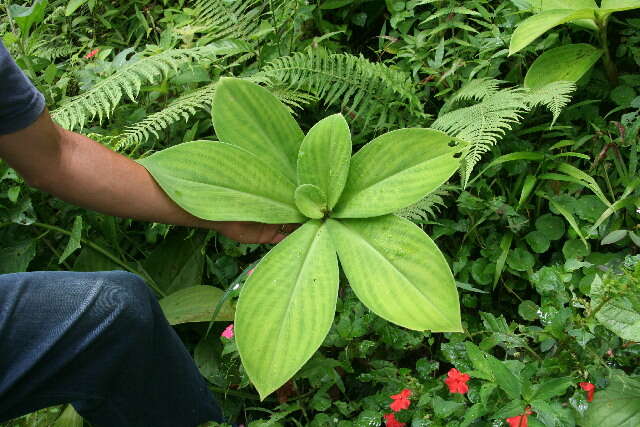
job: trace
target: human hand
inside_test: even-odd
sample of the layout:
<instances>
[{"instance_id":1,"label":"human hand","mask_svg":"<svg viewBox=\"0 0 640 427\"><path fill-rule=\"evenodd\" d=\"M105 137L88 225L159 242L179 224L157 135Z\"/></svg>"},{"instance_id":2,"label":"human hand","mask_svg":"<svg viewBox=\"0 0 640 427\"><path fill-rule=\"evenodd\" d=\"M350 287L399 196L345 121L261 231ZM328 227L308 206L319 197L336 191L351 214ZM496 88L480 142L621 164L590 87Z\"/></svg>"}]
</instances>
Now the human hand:
<instances>
[{"instance_id":1,"label":"human hand","mask_svg":"<svg viewBox=\"0 0 640 427\"><path fill-rule=\"evenodd\" d=\"M232 221L230 222L217 222L213 228L225 236L240 243L278 243L299 226L298 224L266 224L254 222L240 221Z\"/></svg>"}]
</instances>

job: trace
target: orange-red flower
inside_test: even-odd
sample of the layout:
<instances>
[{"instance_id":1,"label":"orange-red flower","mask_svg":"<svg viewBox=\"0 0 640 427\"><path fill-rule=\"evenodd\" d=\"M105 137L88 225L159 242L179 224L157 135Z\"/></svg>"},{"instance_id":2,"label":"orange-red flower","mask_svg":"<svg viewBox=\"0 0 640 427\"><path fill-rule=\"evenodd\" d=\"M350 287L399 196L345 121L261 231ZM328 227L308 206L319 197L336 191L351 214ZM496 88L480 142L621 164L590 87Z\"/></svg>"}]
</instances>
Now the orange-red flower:
<instances>
[{"instance_id":1,"label":"orange-red flower","mask_svg":"<svg viewBox=\"0 0 640 427\"><path fill-rule=\"evenodd\" d=\"M578 385L584 390L587 392L587 402L592 402L594 396L595 390L595 385L589 382L580 382Z\"/></svg>"},{"instance_id":2,"label":"orange-red flower","mask_svg":"<svg viewBox=\"0 0 640 427\"><path fill-rule=\"evenodd\" d=\"M530 408L526 408L525 412L521 415L513 417L507 418L506 420L510 427L528 427L528 415L532 414Z\"/></svg>"},{"instance_id":3,"label":"orange-red flower","mask_svg":"<svg viewBox=\"0 0 640 427\"><path fill-rule=\"evenodd\" d=\"M449 370L448 375L444 382L448 385L450 393L457 393L464 394L468 392L468 386L466 383L470 380L470 376L468 374L464 374L454 368Z\"/></svg>"},{"instance_id":4,"label":"orange-red flower","mask_svg":"<svg viewBox=\"0 0 640 427\"><path fill-rule=\"evenodd\" d=\"M393 401L389 406L392 410L396 412L404 409L408 409L410 405L409 397L411 396L412 392L408 389L402 389L401 393L390 396Z\"/></svg>"},{"instance_id":5,"label":"orange-red flower","mask_svg":"<svg viewBox=\"0 0 640 427\"><path fill-rule=\"evenodd\" d=\"M84 58L89 59L95 56L101 50L97 48L93 50L85 55Z\"/></svg>"},{"instance_id":6,"label":"orange-red flower","mask_svg":"<svg viewBox=\"0 0 640 427\"><path fill-rule=\"evenodd\" d=\"M394 413L384 414L385 423L386 427L402 427L406 426L406 423L400 422L395 418L395 414Z\"/></svg>"}]
</instances>

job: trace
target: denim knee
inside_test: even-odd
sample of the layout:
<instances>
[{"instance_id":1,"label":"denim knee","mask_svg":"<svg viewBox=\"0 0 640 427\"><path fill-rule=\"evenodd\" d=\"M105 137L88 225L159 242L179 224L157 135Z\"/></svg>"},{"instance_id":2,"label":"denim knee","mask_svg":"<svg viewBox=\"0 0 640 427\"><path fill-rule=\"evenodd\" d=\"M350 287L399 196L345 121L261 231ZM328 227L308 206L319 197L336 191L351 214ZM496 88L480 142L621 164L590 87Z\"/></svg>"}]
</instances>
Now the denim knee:
<instances>
[{"instance_id":1,"label":"denim knee","mask_svg":"<svg viewBox=\"0 0 640 427\"><path fill-rule=\"evenodd\" d=\"M92 307L101 315L113 319L115 323L123 323L132 331L140 327L144 329L152 324L154 314L151 306L152 300L155 298L148 288L146 284L139 276L123 271L95 272L95 278L96 296Z\"/></svg>"}]
</instances>

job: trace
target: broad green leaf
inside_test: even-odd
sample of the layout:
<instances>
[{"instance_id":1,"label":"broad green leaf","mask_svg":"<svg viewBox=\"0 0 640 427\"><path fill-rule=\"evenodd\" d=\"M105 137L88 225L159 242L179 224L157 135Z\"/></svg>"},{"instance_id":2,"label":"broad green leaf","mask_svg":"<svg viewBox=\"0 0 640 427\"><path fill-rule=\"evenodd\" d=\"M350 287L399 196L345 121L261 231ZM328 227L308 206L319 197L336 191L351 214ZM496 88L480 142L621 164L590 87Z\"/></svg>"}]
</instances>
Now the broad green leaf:
<instances>
[{"instance_id":1,"label":"broad green leaf","mask_svg":"<svg viewBox=\"0 0 640 427\"><path fill-rule=\"evenodd\" d=\"M27 267L36 254L36 240L28 239L6 247L0 247L0 274L23 272L27 271Z\"/></svg>"},{"instance_id":2,"label":"broad green leaf","mask_svg":"<svg viewBox=\"0 0 640 427\"><path fill-rule=\"evenodd\" d=\"M609 15L616 12L630 10L640 8L640 0L602 0L599 12L600 17L605 18Z\"/></svg>"},{"instance_id":3,"label":"broad green leaf","mask_svg":"<svg viewBox=\"0 0 640 427\"><path fill-rule=\"evenodd\" d=\"M567 388L577 383L573 377L560 377L558 378L552 378L539 385L534 386L531 396L526 396L527 400L532 400L536 399L546 401L554 397L562 395L566 392Z\"/></svg>"},{"instance_id":4,"label":"broad green leaf","mask_svg":"<svg viewBox=\"0 0 640 427\"><path fill-rule=\"evenodd\" d=\"M144 270L154 279L162 291L169 295L183 288L196 286L202 284L202 276L204 264L203 245L203 239L200 234L188 239L188 233L179 232L170 234L163 242L156 246L143 263Z\"/></svg>"},{"instance_id":5,"label":"broad green leaf","mask_svg":"<svg viewBox=\"0 0 640 427\"><path fill-rule=\"evenodd\" d=\"M70 16L80 7L88 1L86 0L70 0L65 9L65 16Z\"/></svg>"},{"instance_id":6,"label":"broad green leaf","mask_svg":"<svg viewBox=\"0 0 640 427\"><path fill-rule=\"evenodd\" d=\"M557 81L569 81L576 82L596 63L602 54L602 51L588 44L571 44L558 47L545 52L536 59L529 69L525 77L524 82L525 87L536 89Z\"/></svg>"},{"instance_id":7,"label":"broad green leaf","mask_svg":"<svg viewBox=\"0 0 640 427\"><path fill-rule=\"evenodd\" d=\"M601 307L596 314L596 319L605 327L617 335L626 340L635 341L640 341L640 312L630 299L624 293L615 295L611 297L607 294L603 283L598 275L591 284L590 295L592 299L591 304L592 308ZM630 290L633 292L638 290Z\"/></svg>"},{"instance_id":8,"label":"broad green leaf","mask_svg":"<svg viewBox=\"0 0 640 427\"><path fill-rule=\"evenodd\" d=\"M612 379L608 387L604 390L597 390L591 403L586 413L583 426L588 427L602 427L606 426L625 427L636 427L640 425L640 378L620 375L615 375Z\"/></svg>"},{"instance_id":9,"label":"broad green leaf","mask_svg":"<svg viewBox=\"0 0 640 427\"><path fill-rule=\"evenodd\" d=\"M349 175L344 191L332 215L337 218L359 218L377 216L388 214L410 205L436 189L450 178L459 167L459 159L454 156L461 151L461 144L442 132L433 129L409 128L390 132L376 138L356 153L351 160Z\"/></svg>"},{"instance_id":10,"label":"broad green leaf","mask_svg":"<svg viewBox=\"0 0 640 427\"><path fill-rule=\"evenodd\" d=\"M533 0L531 3L536 13L543 11L557 9L572 9L576 10L590 8L595 9L599 8L594 0ZM573 24L592 30L597 30L598 28L595 22L589 19L572 21Z\"/></svg>"},{"instance_id":11,"label":"broad green leaf","mask_svg":"<svg viewBox=\"0 0 640 427\"><path fill-rule=\"evenodd\" d=\"M504 363L497 359L493 356L481 350L474 343L465 342L466 351L468 356L472 362L475 369L482 373L488 380L494 382L508 394L511 399L516 400L520 399L522 384L520 380L506 367Z\"/></svg>"},{"instance_id":12,"label":"broad green leaf","mask_svg":"<svg viewBox=\"0 0 640 427\"><path fill-rule=\"evenodd\" d=\"M336 304L339 280L337 258L326 226L318 221L309 221L280 243L262 259L242 289L237 307L235 323L235 337L244 368L262 398L273 392L293 376L309 359L320 346L332 325Z\"/></svg>"},{"instance_id":13,"label":"broad green leaf","mask_svg":"<svg viewBox=\"0 0 640 427\"><path fill-rule=\"evenodd\" d=\"M195 141L174 146L156 153L139 161L150 173L171 199L184 209L197 217L217 221L254 221L266 223L295 223L303 221L304 217L297 210L293 199L295 188L294 184L278 171L265 163L257 156L239 147L221 142L203 141Z\"/></svg>"},{"instance_id":14,"label":"broad green leaf","mask_svg":"<svg viewBox=\"0 0 640 427\"><path fill-rule=\"evenodd\" d=\"M168 322L172 325L191 322L203 322L210 321L218 301L224 294L223 290L211 286L201 285L182 289L172 294L161 299L159 303ZM233 320L234 316L234 310L227 300L223 305L215 320L220 321L226 321Z\"/></svg>"},{"instance_id":15,"label":"broad green leaf","mask_svg":"<svg viewBox=\"0 0 640 427\"><path fill-rule=\"evenodd\" d=\"M245 80L234 78L221 78L216 88L212 106L212 115L213 123L218 139L223 142L241 147L265 160L267 164L284 175L295 184L296 181L296 166L299 148L304 136L299 126L285 106L273 95L266 89L254 83ZM244 163L237 166L244 167Z\"/></svg>"},{"instance_id":16,"label":"broad green leaf","mask_svg":"<svg viewBox=\"0 0 640 427\"><path fill-rule=\"evenodd\" d=\"M83 427L84 422L82 417L77 413L72 405L68 404L60 416L53 425L53 427Z\"/></svg>"},{"instance_id":17,"label":"broad green leaf","mask_svg":"<svg viewBox=\"0 0 640 427\"><path fill-rule=\"evenodd\" d=\"M311 184L315 185L326 194L328 202L328 208L332 209L340 197L347 179L352 149L351 137L347 122L341 114L335 114L322 120L312 127L302 142L298 156L297 167L298 185Z\"/></svg>"},{"instance_id":18,"label":"broad green leaf","mask_svg":"<svg viewBox=\"0 0 640 427\"><path fill-rule=\"evenodd\" d=\"M76 216L72 227L71 234L69 238L68 242L64 250L59 259L59 264L63 263L71 254L81 247L81 234L83 226L82 216Z\"/></svg>"},{"instance_id":19,"label":"broad green leaf","mask_svg":"<svg viewBox=\"0 0 640 427\"><path fill-rule=\"evenodd\" d=\"M595 10L591 8L579 9L581 10L565 9L560 9L548 10L532 16L526 19L520 23L512 35L509 50L509 56L524 48L545 32L554 27L564 23L581 19L595 19Z\"/></svg>"},{"instance_id":20,"label":"broad green leaf","mask_svg":"<svg viewBox=\"0 0 640 427\"><path fill-rule=\"evenodd\" d=\"M321 189L312 184L302 184L296 189L294 197L296 205L302 214L310 218L317 219L323 218L328 211L327 201L327 197Z\"/></svg>"},{"instance_id":21,"label":"broad green leaf","mask_svg":"<svg viewBox=\"0 0 640 427\"><path fill-rule=\"evenodd\" d=\"M35 24L42 22L44 18L46 9L48 2L47 0L35 0L31 7L27 7L15 4L8 6L8 12L18 25L21 31L21 35L25 37L29 34L31 27Z\"/></svg>"},{"instance_id":22,"label":"broad green leaf","mask_svg":"<svg viewBox=\"0 0 640 427\"><path fill-rule=\"evenodd\" d=\"M358 297L367 307L384 319L413 330L430 330L436 332L457 332L462 331L457 290L453 277L446 260L434 242L417 226L405 219L391 215L382 217L346 220L328 220L327 225L339 255L339 259L351 286Z\"/></svg>"}]
</instances>

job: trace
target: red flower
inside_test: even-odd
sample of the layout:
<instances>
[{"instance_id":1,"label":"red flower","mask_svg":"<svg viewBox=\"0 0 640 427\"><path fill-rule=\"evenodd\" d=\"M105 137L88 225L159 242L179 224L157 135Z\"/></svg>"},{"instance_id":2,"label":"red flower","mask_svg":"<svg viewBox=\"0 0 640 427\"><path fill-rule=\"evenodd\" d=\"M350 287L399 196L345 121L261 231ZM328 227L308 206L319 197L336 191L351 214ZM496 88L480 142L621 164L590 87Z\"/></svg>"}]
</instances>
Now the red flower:
<instances>
[{"instance_id":1,"label":"red flower","mask_svg":"<svg viewBox=\"0 0 640 427\"><path fill-rule=\"evenodd\" d=\"M526 408L525 412L521 415L509 418L506 419L506 420L510 427L528 427L528 415L532 414L530 408Z\"/></svg>"},{"instance_id":2,"label":"red flower","mask_svg":"<svg viewBox=\"0 0 640 427\"><path fill-rule=\"evenodd\" d=\"M448 377L443 381L448 385L450 393L457 393L464 394L468 392L468 385L465 383L470 380L470 376L468 374L464 374L454 368L451 368L448 373Z\"/></svg>"},{"instance_id":3,"label":"red flower","mask_svg":"<svg viewBox=\"0 0 640 427\"><path fill-rule=\"evenodd\" d=\"M587 392L587 402L592 402L594 395L595 389L595 385L589 382L580 382L578 385L584 390Z\"/></svg>"},{"instance_id":4,"label":"red flower","mask_svg":"<svg viewBox=\"0 0 640 427\"><path fill-rule=\"evenodd\" d=\"M95 56L95 55L101 50L97 48L93 50L85 55L84 58L89 59Z\"/></svg>"},{"instance_id":5,"label":"red flower","mask_svg":"<svg viewBox=\"0 0 640 427\"><path fill-rule=\"evenodd\" d=\"M385 422L386 427L402 427L406 426L406 423L400 422L396 420L394 412L389 414L385 414L384 416Z\"/></svg>"},{"instance_id":6,"label":"red flower","mask_svg":"<svg viewBox=\"0 0 640 427\"><path fill-rule=\"evenodd\" d=\"M412 392L408 389L404 389L398 394L390 396L394 401L389 405L392 410L396 412L404 409L408 409L410 405L409 397L411 396Z\"/></svg>"}]
</instances>

